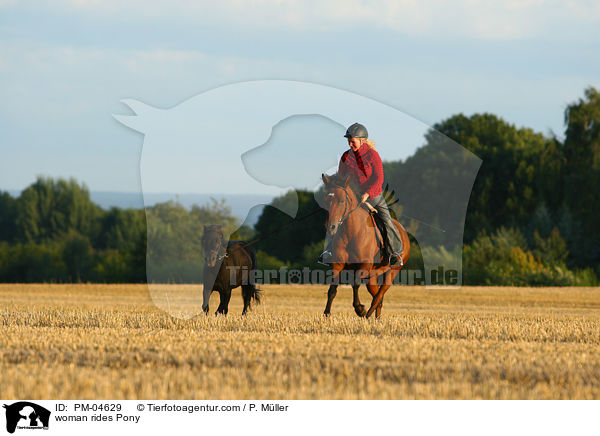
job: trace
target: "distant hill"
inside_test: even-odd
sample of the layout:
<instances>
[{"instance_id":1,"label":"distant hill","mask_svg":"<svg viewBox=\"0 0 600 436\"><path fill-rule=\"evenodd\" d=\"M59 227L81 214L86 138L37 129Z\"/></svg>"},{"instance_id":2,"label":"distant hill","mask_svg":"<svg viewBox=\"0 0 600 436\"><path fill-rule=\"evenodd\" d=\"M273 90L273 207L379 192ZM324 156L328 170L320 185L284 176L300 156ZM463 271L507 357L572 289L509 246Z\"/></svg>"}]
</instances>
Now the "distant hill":
<instances>
[{"instance_id":1,"label":"distant hill","mask_svg":"<svg viewBox=\"0 0 600 436\"><path fill-rule=\"evenodd\" d=\"M219 201L223 197L230 208L231 206L232 214L241 220L245 218L243 215L247 211L249 207L256 206L250 212L246 220L245 225L254 226L263 210L265 204L269 204L274 197L270 195L240 194L188 194L176 196L176 194L164 193L151 193L146 195L146 198L149 202L148 207L171 200L177 200L186 207L190 207L195 204L201 206L211 202L211 197ZM142 193L128 192L117 192L91 191L90 196L92 201L104 209L108 209L112 207L124 208L135 208L142 209L144 205ZM8 190L9 194L15 197L20 196L20 191L16 190Z\"/></svg>"}]
</instances>

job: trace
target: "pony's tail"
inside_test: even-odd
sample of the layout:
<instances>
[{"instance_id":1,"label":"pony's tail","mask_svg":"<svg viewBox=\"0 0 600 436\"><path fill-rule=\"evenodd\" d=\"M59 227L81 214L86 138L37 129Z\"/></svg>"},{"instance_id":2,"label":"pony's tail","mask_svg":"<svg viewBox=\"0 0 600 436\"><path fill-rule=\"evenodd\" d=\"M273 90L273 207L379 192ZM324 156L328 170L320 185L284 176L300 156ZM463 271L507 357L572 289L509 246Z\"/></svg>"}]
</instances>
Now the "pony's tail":
<instances>
[{"instance_id":1,"label":"pony's tail","mask_svg":"<svg viewBox=\"0 0 600 436\"><path fill-rule=\"evenodd\" d=\"M251 297L257 304L261 304L262 290L257 288L256 287L253 283L252 288L252 293Z\"/></svg>"},{"instance_id":2,"label":"pony's tail","mask_svg":"<svg viewBox=\"0 0 600 436\"><path fill-rule=\"evenodd\" d=\"M251 283L252 288L251 290L252 292L251 297L258 305L261 302L262 290L257 288L255 284ZM257 261L256 252L252 246L247 246L247 248L250 254L252 261L252 270L255 270L257 267Z\"/></svg>"}]
</instances>

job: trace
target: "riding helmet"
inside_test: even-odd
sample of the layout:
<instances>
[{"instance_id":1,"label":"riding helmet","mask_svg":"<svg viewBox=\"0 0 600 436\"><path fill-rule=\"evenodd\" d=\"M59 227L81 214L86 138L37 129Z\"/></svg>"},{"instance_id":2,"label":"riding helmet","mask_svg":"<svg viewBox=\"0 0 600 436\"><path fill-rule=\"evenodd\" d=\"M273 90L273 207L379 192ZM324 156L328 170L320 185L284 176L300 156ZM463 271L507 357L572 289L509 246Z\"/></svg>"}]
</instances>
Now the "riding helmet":
<instances>
[{"instance_id":1,"label":"riding helmet","mask_svg":"<svg viewBox=\"0 0 600 436\"><path fill-rule=\"evenodd\" d=\"M368 132L365 126L356 122L349 127L348 128L344 137L349 137L364 138L368 138Z\"/></svg>"}]
</instances>

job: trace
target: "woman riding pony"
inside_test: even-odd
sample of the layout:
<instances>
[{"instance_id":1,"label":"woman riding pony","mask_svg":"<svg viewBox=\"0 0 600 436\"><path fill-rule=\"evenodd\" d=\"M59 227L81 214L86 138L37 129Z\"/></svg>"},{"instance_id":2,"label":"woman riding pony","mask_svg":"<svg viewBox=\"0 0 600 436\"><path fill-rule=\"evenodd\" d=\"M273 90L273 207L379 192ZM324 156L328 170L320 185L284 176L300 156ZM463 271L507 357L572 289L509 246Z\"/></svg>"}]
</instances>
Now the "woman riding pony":
<instances>
[{"instance_id":1,"label":"woman riding pony","mask_svg":"<svg viewBox=\"0 0 600 436\"><path fill-rule=\"evenodd\" d=\"M368 135L367 129L359 123L353 123L347 130L344 136L347 138L350 149L343 154L339 163L338 174L341 178L350 176L361 191L360 196L361 203L369 202L377 211L378 215L383 222L387 231L383 232L384 246L389 254L389 260L384 256L384 263L388 260L390 267L402 263L402 244L400 235L392 220L387 204L382 194L382 189L384 178L382 161L374 146L374 141L367 141ZM333 255L329 249L329 240L327 240L327 248L319 258L319 263L329 264Z\"/></svg>"}]
</instances>

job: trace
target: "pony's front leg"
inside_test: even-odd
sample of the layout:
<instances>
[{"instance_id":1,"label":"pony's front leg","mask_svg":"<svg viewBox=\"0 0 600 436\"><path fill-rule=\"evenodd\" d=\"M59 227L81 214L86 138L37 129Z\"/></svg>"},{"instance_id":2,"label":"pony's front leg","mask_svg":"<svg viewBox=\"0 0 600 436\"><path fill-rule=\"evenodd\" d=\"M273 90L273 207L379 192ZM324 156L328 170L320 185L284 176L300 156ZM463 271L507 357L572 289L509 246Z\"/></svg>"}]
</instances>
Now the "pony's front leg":
<instances>
[{"instance_id":1,"label":"pony's front leg","mask_svg":"<svg viewBox=\"0 0 600 436\"><path fill-rule=\"evenodd\" d=\"M366 314L365 306L360 302L359 295L359 290L360 284L357 284L353 285L353 306L356 314L360 317L364 317Z\"/></svg>"},{"instance_id":2,"label":"pony's front leg","mask_svg":"<svg viewBox=\"0 0 600 436\"><path fill-rule=\"evenodd\" d=\"M327 293L328 298L327 300L326 307L323 314L326 318L330 315L332 303L337 293L337 286L339 286L335 284L331 284L328 290L328 295Z\"/></svg>"},{"instance_id":3,"label":"pony's front leg","mask_svg":"<svg viewBox=\"0 0 600 436\"><path fill-rule=\"evenodd\" d=\"M215 315L223 314L221 315L227 315L228 311L228 305L230 300L231 294L231 288L230 290L229 288L222 291L220 291L220 303Z\"/></svg>"},{"instance_id":4,"label":"pony's front leg","mask_svg":"<svg viewBox=\"0 0 600 436\"><path fill-rule=\"evenodd\" d=\"M353 288L353 306L356 314L360 317L364 317L366 314L365 306L360 302L359 295L359 290L361 283L364 278L368 277L369 270L370 264L361 264L358 269L354 270L355 274Z\"/></svg>"},{"instance_id":5,"label":"pony's front leg","mask_svg":"<svg viewBox=\"0 0 600 436\"><path fill-rule=\"evenodd\" d=\"M203 302L202 309L205 314L208 315L209 311L209 305L210 297L213 291L213 290L209 288L205 288L203 291Z\"/></svg>"},{"instance_id":6,"label":"pony's front leg","mask_svg":"<svg viewBox=\"0 0 600 436\"><path fill-rule=\"evenodd\" d=\"M332 303L337 293L337 289L339 282L339 276L342 269L344 265L339 263L334 263L332 266L332 282L329 288L328 293L328 298L325 309L323 314L326 318L330 315Z\"/></svg>"},{"instance_id":7,"label":"pony's front leg","mask_svg":"<svg viewBox=\"0 0 600 436\"><path fill-rule=\"evenodd\" d=\"M379 288L378 292L373 295L373 299L370 307L366 315L366 318L369 318L373 312L377 310L376 314L376 318L379 318L381 311L381 307L383 300L384 295L391 286L393 279L391 275L386 273L384 276L384 282Z\"/></svg>"}]
</instances>

